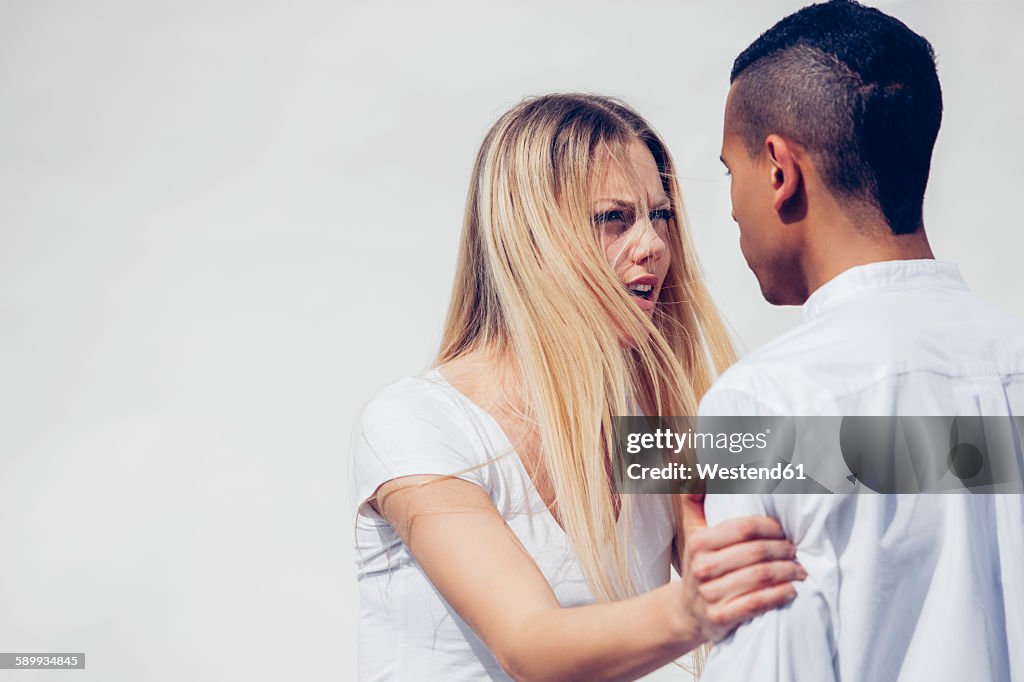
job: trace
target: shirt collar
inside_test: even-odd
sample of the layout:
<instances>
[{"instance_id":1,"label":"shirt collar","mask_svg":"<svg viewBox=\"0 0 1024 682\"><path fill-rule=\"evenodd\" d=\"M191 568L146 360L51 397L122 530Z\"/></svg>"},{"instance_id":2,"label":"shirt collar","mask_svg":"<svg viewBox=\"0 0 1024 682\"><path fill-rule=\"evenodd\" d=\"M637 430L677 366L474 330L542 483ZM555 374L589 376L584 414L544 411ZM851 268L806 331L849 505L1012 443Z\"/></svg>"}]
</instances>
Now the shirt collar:
<instances>
[{"instance_id":1,"label":"shirt collar","mask_svg":"<svg viewBox=\"0 0 1024 682\"><path fill-rule=\"evenodd\" d=\"M806 321L850 297L871 292L892 291L928 287L936 287L967 291L967 287L955 263L925 259L875 262L850 268L833 278L813 292L802 307L802 317Z\"/></svg>"}]
</instances>

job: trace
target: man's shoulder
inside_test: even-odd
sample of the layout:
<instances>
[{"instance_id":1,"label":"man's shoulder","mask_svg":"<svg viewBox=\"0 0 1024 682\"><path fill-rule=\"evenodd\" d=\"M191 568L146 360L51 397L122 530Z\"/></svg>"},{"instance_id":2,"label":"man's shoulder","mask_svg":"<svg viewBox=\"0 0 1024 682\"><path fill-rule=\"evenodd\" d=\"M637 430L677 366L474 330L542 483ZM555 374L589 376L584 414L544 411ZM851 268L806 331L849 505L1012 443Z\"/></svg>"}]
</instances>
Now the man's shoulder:
<instances>
[{"instance_id":1,"label":"man's shoulder","mask_svg":"<svg viewBox=\"0 0 1024 682\"><path fill-rule=\"evenodd\" d=\"M746 405L752 400L773 412L792 415L825 414L850 408L849 402L865 392L880 394L908 375L931 375L962 381L974 376L1008 376L1024 374L1024 323L967 291L953 299L944 297L933 300L926 296L863 297L809 319L735 363L714 383L704 400L724 406L728 401Z\"/></svg>"},{"instance_id":2,"label":"man's shoulder","mask_svg":"<svg viewBox=\"0 0 1024 682\"><path fill-rule=\"evenodd\" d=\"M815 325L805 322L749 354L732 365L722 374L705 395L702 405L724 400L759 403L767 411L792 414L802 392L797 390L797 385L807 385L814 378L808 374L808 367L821 367L821 359L814 356L821 354L821 347L813 341Z\"/></svg>"}]
</instances>

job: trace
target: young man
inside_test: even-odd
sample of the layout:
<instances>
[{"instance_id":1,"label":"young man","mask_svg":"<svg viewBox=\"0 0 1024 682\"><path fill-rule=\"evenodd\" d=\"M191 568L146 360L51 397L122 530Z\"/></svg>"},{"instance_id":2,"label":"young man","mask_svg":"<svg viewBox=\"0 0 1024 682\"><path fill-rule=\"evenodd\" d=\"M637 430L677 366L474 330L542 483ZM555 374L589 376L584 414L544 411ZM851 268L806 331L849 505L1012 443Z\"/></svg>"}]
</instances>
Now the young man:
<instances>
[{"instance_id":1,"label":"young man","mask_svg":"<svg viewBox=\"0 0 1024 682\"><path fill-rule=\"evenodd\" d=\"M896 19L853 2L838 1L809 6L777 23L736 58L726 107L722 159L731 174L733 215L740 228L740 246L769 303L803 306L803 324L727 370L701 403L701 415L927 415L1012 417L1024 415L1024 326L971 294L953 263L935 261L924 230L922 208L932 149L941 121L942 101L931 44ZM881 495L720 495L708 495L705 511L709 525L740 515L765 514L778 517L809 574L793 603L752 620L715 645L702 681L735 680L1024 680L1024 498L1015 494Z\"/></svg>"}]
</instances>

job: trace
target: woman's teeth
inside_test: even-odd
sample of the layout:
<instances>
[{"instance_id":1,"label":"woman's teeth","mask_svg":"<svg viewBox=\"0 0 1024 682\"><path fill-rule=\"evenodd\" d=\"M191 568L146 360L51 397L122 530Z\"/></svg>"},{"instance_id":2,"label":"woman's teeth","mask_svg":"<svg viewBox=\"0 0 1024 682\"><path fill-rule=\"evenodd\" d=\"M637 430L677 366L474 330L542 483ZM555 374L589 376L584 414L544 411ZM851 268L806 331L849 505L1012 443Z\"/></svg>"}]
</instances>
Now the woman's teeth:
<instances>
[{"instance_id":1,"label":"woman's teeth","mask_svg":"<svg viewBox=\"0 0 1024 682\"><path fill-rule=\"evenodd\" d=\"M653 287L652 285L634 284L627 286L631 294L646 299L650 298Z\"/></svg>"}]
</instances>

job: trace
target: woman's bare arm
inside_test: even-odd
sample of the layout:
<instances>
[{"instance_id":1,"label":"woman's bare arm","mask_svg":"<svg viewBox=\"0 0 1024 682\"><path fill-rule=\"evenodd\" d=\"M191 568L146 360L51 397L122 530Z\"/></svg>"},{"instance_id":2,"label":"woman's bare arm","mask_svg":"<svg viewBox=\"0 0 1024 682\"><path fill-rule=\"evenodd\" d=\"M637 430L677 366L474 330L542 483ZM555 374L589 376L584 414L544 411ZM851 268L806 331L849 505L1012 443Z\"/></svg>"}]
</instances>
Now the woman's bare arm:
<instances>
[{"instance_id":1,"label":"woman's bare arm","mask_svg":"<svg viewBox=\"0 0 1024 682\"><path fill-rule=\"evenodd\" d=\"M394 527L439 592L480 637L508 673L520 680L577 679L600 680L632 680L678 658L724 628L725 632L753 615L786 602L795 592L788 581L801 578L802 569L792 561L793 553L774 520L764 518L738 519L728 527L712 529L687 545L684 561L708 566L700 572L684 570L684 579L663 586L638 597L606 604L562 609L543 574L480 487L458 479L412 476L387 481L375 494L376 506L384 518ZM745 544L761 547L753 555L734 549Z\"/></svg>"}]
</instances>

